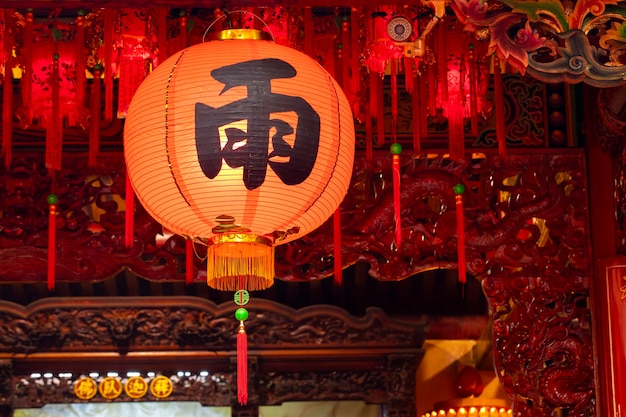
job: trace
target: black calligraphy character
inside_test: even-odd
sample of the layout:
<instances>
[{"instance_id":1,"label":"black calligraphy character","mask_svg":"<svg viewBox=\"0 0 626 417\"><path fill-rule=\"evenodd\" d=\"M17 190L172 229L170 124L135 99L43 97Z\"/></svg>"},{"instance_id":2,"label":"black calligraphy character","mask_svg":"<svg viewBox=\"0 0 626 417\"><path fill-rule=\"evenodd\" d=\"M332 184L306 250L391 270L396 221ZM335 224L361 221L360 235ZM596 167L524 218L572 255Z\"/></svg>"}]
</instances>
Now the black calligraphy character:
<instances>
[{"instance_id":1,"label":"black calligraphy character","mask_svg":"<svg viewBox=\"0 0 626 417\"><path fill-rule=\"evenodd\" d=\"M220 94L236 86L247 86L247 97L217 108L201 103L196 103L195 112L195 125L196 147L201 169L206 176L212 180L221 172L222 160L232 168L243 167L243 182L248 190L254 190L265 182L268 164L285 185L294 185L302 183L311 173L316 161L320 137L320 121L318 113L301 97L278 94L271 91L271 79L292 78L297 74L295 68L290 64L279 59L263 59L239 63L213 70L210 75L225 85ZM283 138L294 133L294 127L283 120L271 118L273 112L294 112L298 116L293 147ZM220 128L239 121L247 121L247 131L232 127L223 128L227 141L222 148L220 140ZM271 139L273 151L269 153L269 143ZM280 156L282 161L271 159ZM270 132L274 133L270 139Z\"/></svg>"}]
</instances>

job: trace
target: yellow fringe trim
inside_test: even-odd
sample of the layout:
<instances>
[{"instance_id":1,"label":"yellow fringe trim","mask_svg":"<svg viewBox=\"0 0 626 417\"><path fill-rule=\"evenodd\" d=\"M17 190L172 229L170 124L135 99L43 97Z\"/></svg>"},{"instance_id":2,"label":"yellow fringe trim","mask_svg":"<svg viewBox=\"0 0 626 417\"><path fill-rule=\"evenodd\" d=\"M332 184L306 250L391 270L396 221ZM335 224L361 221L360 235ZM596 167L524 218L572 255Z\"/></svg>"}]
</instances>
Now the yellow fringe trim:
<instances>
[{"instance_id":1,"label":"yellow fringe trim","mask_svg":"<svg viewBox=\"0 0 626 417\"><path fill-rule=\"evenodd\" d=\"M207 251L207 284L213 288L225 291L236 291L240 289L253 290L262 290L270 287L274 281L274 249L270 239L251 234L235 233L224 233L213 237Z\"/></svg>"}]
</instances>

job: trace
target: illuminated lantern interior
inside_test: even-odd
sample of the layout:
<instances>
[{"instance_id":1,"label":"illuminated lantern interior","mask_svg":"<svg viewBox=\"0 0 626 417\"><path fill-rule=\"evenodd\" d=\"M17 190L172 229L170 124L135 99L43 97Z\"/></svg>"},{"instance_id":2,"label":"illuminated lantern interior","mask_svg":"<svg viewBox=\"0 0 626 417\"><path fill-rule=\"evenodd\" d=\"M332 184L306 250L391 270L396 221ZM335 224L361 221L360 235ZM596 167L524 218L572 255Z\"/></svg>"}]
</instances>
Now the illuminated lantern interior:
<instances>
[{"instance_id":1,"label":"illuminated lantern interior","mask_svg":"<svg viewBox=\"0 0 626 417\"><path fill-rule=\"evenodd\" d=\"M139 87L130 104L124 130L124 146L128 173L137 196L148 212L168 230L208 246L207 279L210 286L224 290L268 288L274 281L274 246L294 240L315 229L330 217L344 198L351 178L354 155L355 134L352 115L348 101L335 80L315 61L303 53L261 38L263 32L252 30L230 30L222 32L221 39L191 46L174 54L156 68Z\"/></svg>"}]
</instances>

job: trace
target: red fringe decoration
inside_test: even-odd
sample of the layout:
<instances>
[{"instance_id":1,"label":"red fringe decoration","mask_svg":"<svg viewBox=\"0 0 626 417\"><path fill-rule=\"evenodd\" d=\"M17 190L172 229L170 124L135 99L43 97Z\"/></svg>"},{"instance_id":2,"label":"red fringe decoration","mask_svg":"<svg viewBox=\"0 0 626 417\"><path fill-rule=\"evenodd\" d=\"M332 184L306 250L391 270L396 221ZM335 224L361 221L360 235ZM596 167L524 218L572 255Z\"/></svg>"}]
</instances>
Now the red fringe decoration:
<instances>
[{"instance_id":1,"label":"red fringe decoration","mask_svg":"<svg viewBox=\"0 0 626 417\"><path fill-rule=\"evenodd\" d=\"M105 70L104 74L105 86L105 100L104 119L110 122L113 118L113 41L113 34L114 30L113 26L114 10L109 8L105 8L104 13L104 38L105 60Z\"/></svg>"},{"instance_id":2,"label":"red fringe decoration","mask_svg":"<svg viewBox=\"0 0 626 417\"><path fill-rule=\"evenodd\" d=\"M186 285L191 285L194 281L194 243L192 239L186 239L186 250L185 259Z\"/></svg>"},{"instance_id":3,"label":"red fringe decoration","mask_svg":"<svg viewBox=\"0 0 626 417\"><path fill-rule=\"evenodd\" d=\"M500 64L500 60L494 55L494 85L496 128L496 134L498 145L499 154L501 157L505 157L507 152L506 149L506 135L505 116L504 97L503 84Z\"/></svg>"},{"instance_id":4,"label":"red fringe decoration","mask_svg":"<svg viewBox=\"0 0 626 417\"><path fill-rule=\"evenodd\" d=\"M98 67L94 69L94 81L92 86L91 107L91 119L89 143L88 156L88 164L94 167L97 163L97 158L100 146L100 121L101 113L100 109L101 89L101 83L102 69Z\"/></svg>"},{"instance_id":5,"label":"red fringe decoration","mask_svg":"<svg viewBox=\"0 0 626 417\"><path fill-rule=\"evenodd\" d=\"M360 71L361 67L360 62L359 44L360 30L359 19L360 13L358 9L352 6L351 11L351 24L350 22L351 33L350 46L351 44L350 67L351 74L350 79L350 91L352 95L351 100L353 108L353 113L360 118L362 115L362 110L360 107L358 98L361 84L361 76Z\"/></svg>"},{"instance_id":6,"label":"red fringe decoration","mask_svg":"<svg viewBox=\"0 0 626 417\"><path fill-rule=\"evenodd\" d=\"M449 150L451 159L458 161L464 160L465 156L464 119L463 114L464 110L459 91L449 92L448 109L449 148Z\"/></svg>"},{"instance_id":7,"label":"red fringe decoration","mask_svg":"<svg viewBox=\"0 0 626 417\"><path fill-rule=\"evenodd\" d=\"M168 55L167 44L167 19L168 9L163 7L157 9L157 18L158 42L158 48L159 52L158 57L158 61L155 66L155 67L167 59Z\"/></svg>"},{"instance_id":8,"label":"red fringe decoration","mask_svg":"<svg viewBox=\"0 0 626 417\"><path fill-rule=\"evenodd\" d=\"M47 283L47 287L50 292L54 291L55 287L55 277L56 255L56 204L50 204L49 207L48 236L48 264Z\"/></svg>"},{"instance_id":9,"label":"red fringe decoration","mask_svg":"<svg viewBox=\"0 0 626 417\"><path fill-rule=\"evenodd\" d=\"M130 178L127 172L126 179L126 188L125 186L126 196L125 227L125 245L127 249L133 248L134 240L134 203L135 197L134 190L130 181Z\"/></svg>"},{"instance_id":10,"label":"red fringe decoration","mask_svg":"<svg viewBox=\"0 0 626 417\"><path fill-rule=\"evenodd\" d=\"M474 54L474 49L472 45L470 45L469 52L469 71L470 97L470 110L471 128L471 132L472 136L478 136L478 108L477 85L477 67Z\"/></svg>"},{"instance_id":11,"label":"red fringe decoration","mask_svg":"<svg viewBox=\"0 0 626 417\"><path fill-rule=\"evenodd\" d=\"M307 5L304 9L304 52L309 56L313 57L313 37L314 35L313 28L312 7Z\"/></svg>"},{"instance_id":12,"label":"red fringe decoration","mask_svg":"<svg viewBox=\"0 0 626 417\"><path fill-rule=\"evenodd\" d=\"M341 28L341 46L342 60L340 61L341 69L341 79L340 84L342 87L352 106L353 97L352 96L350 80L351 48L350 26L348 20L344 18Z\"/></svg>"},{"instance_id":13,"label":"red fringe decoration","mask_svg":"<svg viewBox=\"0 0 626 417\"><path fill-rule=\"evenodd\" d=\"M248 398L248 390L247 359L247 337L243 321L241 321L239 327L237 338L237 374L238 400L239 404L246 405Z\"/></svg>"},{"instance_id":14,"label":"red fringe decoration","mask_svg":"<svg viewBox=\"0 0 626 417\"><path fill-rule=\"evenodd\" d=\"M32 101L33 58L32 48L33 42L33 25L34 17L32 11L27 11L25 20L25 24L22 32L23 34L24 67L26 70L21 79L22 97L23 102L29 109L25 116L27 119L20 124L22 125L30 126L32 122L32 108L30 108Z\"/></svg>"},{"instance_id":15,"label":"red fringe decoration","mask_svg":"<svg viewBox=\"0 0 626 417\"><path fill-rule=\"evenodd\" d=\"M385 142L385 126L383 92L383 82L380 74L375 74L375 83L370 86L370 88L375 88L377 93L377 101L375 101L377 107L376 112L377 131L376 144L378 146L383 146Z\"/></svg>"},{"instance_id":16,"label":"red fringe decoration","mask_svg":"<svg viewBox=\"0 0 626 417\"><path fill-rule=\"evenodd\" d=\"M412 86L412 109L413 131L413 153L416 155L421 152L421 135L423 127L422 113L420 106L421 101L420 98L421 86L420 77L417 71L413 71L409 76L408 72L405 77L413 79Z\"/></svg>"},{"instance_id":17,"label":"red fringe decoration","mask_svg":"<svg viewBox=\"0 0 626 417\"><path fill-rule=\"evenodd\" d=\"M457 235L458 266L458 279L462 284L466 284L466 268L465 245L464 211L463 208L463 198L461 193L455 195L456 207Z\"/></svg>"},{"instance_id":18,"label":"red fringe decoration","mask_svg":"<svg viewBox=\"0 0 626 417\"><path fill-rule=\"evenodd\" d=\"M12 159L12 102L13 100L12 95L13 91L12 84L12 70L9 65L5 62L4 71L3 106L2 111L2 151L4 155L4 160L7 171L10 167ZM2 46L8 54L10 49L8 46L10 42L5 38L4 40L5 45ZM5 25L5 37L8 32Z\"/></svg>"},{"instance_id":19,"label":"red fringe decoration","mask_svg":"<svg viewBox=\"0 0 626 417\"><path fill-rule=\"evenodd\" d=\"M334 251L334 282L338 285L342 285L342 273L343 269L342 254L342 245L341 222L341 211L338 207L333 214L333 229Z\"/></svg>"},{"instance_id":20,"label":"red fringe decoration","mask_svg":"<svg viewBox=\"0 0 626 417\"><path fill-rule=\"evenodd\" d=\"M77 33L76 42L77 46L76 69L76 89L77 101L80 107L84 106L85 84L86 79L85 76L85 38L84 15L78 15L76 20L77 28Z\"/></svg>"},{"instance_id":21,"label":"red fringe decoration","mask_svg":"<svg viewBox=\"0 0 626 417\"><path fill-rule=\"evenodd\" d=\"M392 142L395 143L397 139L397 129L398 107L397 77L398 59L391 59L389 65L390 65L391 87L391 105L392 121L391 126Z\"/></svg>"}]
</instances>

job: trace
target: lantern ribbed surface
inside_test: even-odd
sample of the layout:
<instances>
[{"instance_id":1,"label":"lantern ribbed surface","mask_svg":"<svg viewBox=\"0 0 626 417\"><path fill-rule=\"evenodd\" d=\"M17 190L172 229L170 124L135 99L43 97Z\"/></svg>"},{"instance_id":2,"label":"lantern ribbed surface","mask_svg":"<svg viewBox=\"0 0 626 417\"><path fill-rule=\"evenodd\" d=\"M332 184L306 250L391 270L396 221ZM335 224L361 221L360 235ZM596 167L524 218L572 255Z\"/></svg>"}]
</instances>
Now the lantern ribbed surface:
<instances>
[{"instance_id":1,"label":"lantern ribbed surface","mask_svg":"<svg viewBox=\"0 0 626 417\"><path fill-rule=\"evenodd\" d=\"M138 198L149 213L166 228L179 235L207 240L226 231L270 237L272 245L291 241L315 229L328 219L343 200L351 180L354 154L354 125L349 103L339 86L317 62L301 52L265 40L223 40L201 43L178 52L159 65L140 85L129 107L124 132L125 158L130 179ZM231 218L226 224L217 221L220 216Z\"/></svg>"}]
</instances>

